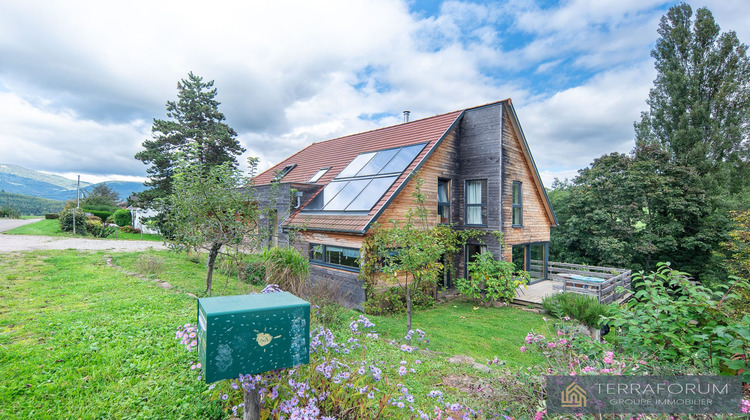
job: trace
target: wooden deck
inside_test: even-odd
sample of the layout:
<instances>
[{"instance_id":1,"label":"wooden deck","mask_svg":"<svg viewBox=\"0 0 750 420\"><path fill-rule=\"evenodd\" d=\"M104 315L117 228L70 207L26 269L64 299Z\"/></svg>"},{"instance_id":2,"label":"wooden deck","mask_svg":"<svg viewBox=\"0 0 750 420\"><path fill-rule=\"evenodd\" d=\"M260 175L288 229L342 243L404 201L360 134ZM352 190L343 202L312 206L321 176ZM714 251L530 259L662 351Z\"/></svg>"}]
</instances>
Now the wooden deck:
<instances>
[{"instance_id":1,"label":"wooden deck","mask_svg":"<svg viewBox=\"0 0 750 420\"><path fill-rule=\"evenodd\" d=\"M563 283L559 281L547 280L543 280L523 288L517 289L516 296L512 303L512 304L525 307L532 306L538 308L542 307L541 303L543 298L546 296L558 293L562 291Z\"/></svg>"}]
</instances>

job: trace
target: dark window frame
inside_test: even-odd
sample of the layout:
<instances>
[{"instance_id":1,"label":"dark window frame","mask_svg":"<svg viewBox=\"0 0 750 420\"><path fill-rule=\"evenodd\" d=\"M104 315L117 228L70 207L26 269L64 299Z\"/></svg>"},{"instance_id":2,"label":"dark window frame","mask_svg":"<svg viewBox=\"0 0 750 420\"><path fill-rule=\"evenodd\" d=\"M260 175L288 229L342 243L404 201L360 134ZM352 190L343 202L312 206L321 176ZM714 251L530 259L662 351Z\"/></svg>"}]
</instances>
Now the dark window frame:
<instances>
[{"instance_id":1,"label":"dark window frame","mask_svg":"<svg viewBox=\"0 0 750 420\"><path fill-rule=\"evenodd\" d=\"M330 262L329 257L328 248L336 248L344 250L351 250L356 251L358 255L360 251L358 248L344 247L336 245L330 245L315 243L309 243L309 250L308 254L310 263L312 264L355 272L359 272L360 268L357 257L357 267ZM320 254L322 258L317 258L316 254ZM319 247L320 253L315 251Z\"/></svg>"},{"instance_id":2,"label":"dark window frame","mask_svg":"<svg viewBox=\"0 0 750 420\"><path fill-rule=\"evenodd\" d=\"M451 193L451 180L446 178L438 178L438 184L437 205L437 213L439 220L438 224L451 224L451 211L450 207ZM439 194L441 183L446 185L447 201L440 201L440 194ZM445 208L447 213L447 222L443 222L441 216L441 208Z\"/></svg>"},{"instance_id":3,"label":"dark window frame","mask_svg":"<svg viewBox=\"0 0 750 420\"><path fill-rule=\"evenodd\" d=\"M294 169L296 168L297 164L289 164L291 165L286 165L283 169L279 170L277 170L272 180L272 182L279 182L289 173Z\"/></svg>"},{"instance_id":4,"label":"dark window frame","mask_svg":"<svg viewBox=\"0 0 750 420\"><path fill-rule=\"evenodd\" d=\"M522 181L513 181L512 189L511 193L512 203L512 212L511 217L512 227L516 228L519 227L523 227L523 198ZM518 202L515 202L515 192L516 186L518 189ZM516 223L516 212L518 215L518 223Z\"/></svg>"},{"instance_id":5,"label":"dark window frame","mask_svg":"<svg viewBox=\"0 0 750 420\"><path fill-rule=\"evenodd\" d=\"M464 181L464 212L465 220L464 225L469 226L488 227L488 212L487 210L489 198L488 197L489 193L488 188L488 178L479 178L477 179L468 179ZM482 191L483 201L478 204L468 204L468 186L470 182L478 182L482 182L483 187ZM474 223L468 223L469 218L468 215L470 206L472 208L476 207L480 208L481 223L478 224Z\"/></svg>"}]
</instances>

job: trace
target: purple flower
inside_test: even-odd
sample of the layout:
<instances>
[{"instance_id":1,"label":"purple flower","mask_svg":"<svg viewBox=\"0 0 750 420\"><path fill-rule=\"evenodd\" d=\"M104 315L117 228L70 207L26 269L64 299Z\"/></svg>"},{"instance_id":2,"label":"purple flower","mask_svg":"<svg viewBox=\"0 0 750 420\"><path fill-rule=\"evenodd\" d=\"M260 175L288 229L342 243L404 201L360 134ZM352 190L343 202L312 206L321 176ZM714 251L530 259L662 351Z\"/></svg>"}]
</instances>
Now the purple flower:
<instances>
[{"instance_id":1,"label":"purple flower","mask_svg":"<svg viewBox=\"0 0 750 420\"><path fill-rule=\"evenodd\" d=\"M226 400L228 399L228 395L227 394L223 394L221 398L223 399L221 400Z\"/></svg>"},{"instance_id":2,"label":"purple flower","mask_svg":"<svg viewBox=\"0 0 750 420\"><path fill-rule=\"evenodd\" d=\"M400 366L398 370L399 375L401 376L405 375L407 370L405 366Z\"/></svg>"}]
</instances>

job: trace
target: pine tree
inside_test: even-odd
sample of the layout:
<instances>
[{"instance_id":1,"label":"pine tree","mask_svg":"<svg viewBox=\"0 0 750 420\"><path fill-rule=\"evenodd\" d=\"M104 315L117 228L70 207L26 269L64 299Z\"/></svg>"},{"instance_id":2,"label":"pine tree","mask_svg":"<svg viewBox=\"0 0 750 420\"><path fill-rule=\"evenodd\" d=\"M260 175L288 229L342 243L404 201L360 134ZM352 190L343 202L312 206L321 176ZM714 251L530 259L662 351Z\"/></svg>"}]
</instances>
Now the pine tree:
<instances>
[{"instance_id":1,"label":"pine tree","mask_svg":"<svg viewBox=\"0 0 750 420\"><path fill-rule=\"evenodd\" d=\"M178 101L168 101L166 105L168 120L155 119L152 128L152 138L143 142L144 149L136 154L135 158L150 166L146 169L150 178L145 184L149 189L137 194L137 204L143 207L154 208L158 199L164 199L173 192L172 181L178 156L186 154L191 151L190 155L206 172L210 167L221 165L228 162L232 167L237 167L237 157L245 151L237 139L237 133L223 121L227 118L217 109L220 104L216 99L217 91L214 87L214 81L204 82L202 77L197 76L190 72L187 79L182 79L177 85Z\"/></svg>"}]
</instances>

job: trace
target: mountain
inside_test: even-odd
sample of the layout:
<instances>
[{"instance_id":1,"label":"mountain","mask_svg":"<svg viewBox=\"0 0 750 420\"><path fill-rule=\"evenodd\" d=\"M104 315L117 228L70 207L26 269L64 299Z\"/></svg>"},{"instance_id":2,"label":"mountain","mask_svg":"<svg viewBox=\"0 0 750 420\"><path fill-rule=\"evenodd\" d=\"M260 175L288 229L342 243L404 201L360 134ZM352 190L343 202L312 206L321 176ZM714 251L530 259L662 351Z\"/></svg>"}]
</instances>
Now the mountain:
<instances>
[{"instance_id":1,"label":"mountain","mask_svg":"<svg viewBox=\"0 0 750 420\"><path fill-rule=\"evenodd\" d=\"M0 192L0 207L7 206L17 210L22 215L43 215L47 213L59 213L63 208L65 202L19 194L4 192Z\"/></svg>"},{"instance_id":2,"label":"mountain","mask_svg":"<svg viewBox=\"0 0 750 420\"><path fill-rule=\"evenodd\" d=\"M54 200L63 201L76 198L76 181L61 176L42 173L15 165L7 164L0 164L0 190L11 193L44 198ZM121 201L125 201L132 193L146 189L141 182L117 181L106 181L102 183L107 185L119 194ZM98 184L81 182L81 190L89 191Z\"/></svg>"}]
</instances>

